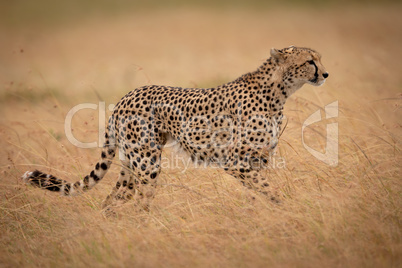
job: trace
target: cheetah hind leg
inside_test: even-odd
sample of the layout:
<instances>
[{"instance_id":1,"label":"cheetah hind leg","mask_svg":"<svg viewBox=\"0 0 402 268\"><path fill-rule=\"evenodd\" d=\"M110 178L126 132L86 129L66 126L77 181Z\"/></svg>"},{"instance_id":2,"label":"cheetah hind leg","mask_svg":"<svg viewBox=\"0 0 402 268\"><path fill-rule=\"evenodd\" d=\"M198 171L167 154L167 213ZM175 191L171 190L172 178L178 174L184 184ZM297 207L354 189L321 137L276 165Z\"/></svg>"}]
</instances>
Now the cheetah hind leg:
<instances>
[{"instance_id":1,"label":"cheetah hind leg","mask_svg":"<svg viewBox=\"0 0 402 268\"><path fill-rule=\"evenodd\" d=\"M136 206L138 211L149 211L150 204L155 194L156 182L156 178L154 177L150 178L146 176L145 178L139 178L134 175L132 170L129 170L123 167L120 173L119 178L115 186L110 193L102 203L103 214L107 217L116 217L118 212L123 206L126 202L133 200L134 202L134 206ZM153 174L159 174L160 168L159 170Z\"/></svg>"},{"instance_id":2,"label":"cheetah hind leg","mask_svg":"<svg viewBox=\"0 0 402 268\"><path fill-rule=\"evenodd\" d=\"M136 190L133 176L132 171L127 167L125 166L121 169L118 180L113 188L111 192L102 203L103 214L108 217L111 216L116 216L116 212L123 204L132 199L135 194L136 194Z\"/></svg>"},{"instance_id":3,"label":"cheetah hind leg","mask_svg":"<svg viewBox=\"0 0 402 268\"><path fill-rule=\"evenodd\" d=\"M103 203L103 207L104 211L108 212L112 211L114 207L119 206L134 198L135 204L140 211L149 211L151 201L152 201L155 195L158 177L160 173L161 169L160 163L162 150L161 149L166 142L166 136L157 136L160 138L154 143L157 144L156 148L140 148L144 151L146 151L145 157L137 152L132 157L127 157L131 162L123 162L124 168L122 168L118 181L112 191Z\"/></svg>"}]
</instances>

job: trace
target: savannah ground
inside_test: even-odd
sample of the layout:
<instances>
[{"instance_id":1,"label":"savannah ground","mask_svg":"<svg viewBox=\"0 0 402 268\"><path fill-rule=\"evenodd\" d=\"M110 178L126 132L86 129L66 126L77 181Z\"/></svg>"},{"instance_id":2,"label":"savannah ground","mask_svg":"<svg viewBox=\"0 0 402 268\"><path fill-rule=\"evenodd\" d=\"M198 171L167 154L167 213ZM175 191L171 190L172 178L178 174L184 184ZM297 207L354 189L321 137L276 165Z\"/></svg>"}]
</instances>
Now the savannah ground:
<instances>
[{"instance_id":1,"label":"savannah ground","mask_svg":"<svg viewBox=\"0 0 402 268\"><path fill-rule=\"evenodd\" d=\"M311 0L307 6L296 3L280 6L260 1L210 2L206 8L202 3L167 5L162 3L114 5L107 1L67 1L59 7L53 1L41 0L34 5L29 2L1 3L0 48L0 173L0 267L30 266L37 267L219 267L400 267L402 259L401 228L401 175L402 34L402 6L391 2L386 4L318 4ZM264 172L271 182L284 196L281 204L276 205L262 197L253 202L249 201L242 186L233 178L218 169L189 166L181 156L166 150L164 156L165 166L159 179L160 184L150 212L136 212L131 202L121 208L116 218L103 218L99 205L115 183L119 172L118 159L100 184L86 194L71 198L23 185L19 177L27 170L39 169L70 181L83 178L100 157L100 149L80 149L69 142L64 129L66 117L71 108L79 104L114 104L129 91L144 84L159 84L189 87L211 87L234 79L244 73L255 70L268 55L271 47L281 48L291 45L313 47L323 55L322 61L330 74L325 85L318 88L306 85L289 99L285 107L288 123L279 143L276 166ZM301 139L303 121L319 109L324 119L324 106L335 101L339 104L338 117L320 121L305 129L305 144L321 153L325 151L326 124L338 123L339 163L335 168L319 161L305 149ZM84 109L75 114L72 125L74 137L81 142L98 142L100 109Z\"/></svg>"}]
</instances>

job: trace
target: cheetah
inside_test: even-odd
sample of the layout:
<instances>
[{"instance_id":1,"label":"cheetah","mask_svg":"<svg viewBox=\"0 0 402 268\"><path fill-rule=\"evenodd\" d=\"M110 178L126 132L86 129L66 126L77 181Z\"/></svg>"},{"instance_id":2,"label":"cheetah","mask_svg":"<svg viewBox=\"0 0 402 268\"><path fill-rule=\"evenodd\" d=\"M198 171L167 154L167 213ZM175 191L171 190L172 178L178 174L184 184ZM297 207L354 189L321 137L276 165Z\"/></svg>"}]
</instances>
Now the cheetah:
<instances>
[{"instance_id":1,"label":"cheetah","mask_svg":"<svg viewBox=\"0 0 402 268\"><path fill-rule=\"evenodd\" d=\"M269 196L269 181L258 172L270 161L270 156L275 151L282 127L284 105L288 97L307 83L316 86L321 86L329 75L321 62L321 55L313 49L291 46L283 49L271 49L270 56L257 70L243 75L231 82L212 88L187 88L150 85L135 89L124 96L116 105L109 119L100 160L89 174L82 179L75 182L68 182L37 170L31 172L27 171L22 177L25 182L47 190L59 192L63 195L72 195L89 190L101 181L112 164L112 160L118 151L122 166L118 179L111 192L102 203L102 207L106 208L116 203L134 199L140 209L149 210L150 203L155 194L155 189L161 169L161 153L168 140L172 139L191 156L192 160L217 164L247 187Z\"/></svg>"}]
</instances>

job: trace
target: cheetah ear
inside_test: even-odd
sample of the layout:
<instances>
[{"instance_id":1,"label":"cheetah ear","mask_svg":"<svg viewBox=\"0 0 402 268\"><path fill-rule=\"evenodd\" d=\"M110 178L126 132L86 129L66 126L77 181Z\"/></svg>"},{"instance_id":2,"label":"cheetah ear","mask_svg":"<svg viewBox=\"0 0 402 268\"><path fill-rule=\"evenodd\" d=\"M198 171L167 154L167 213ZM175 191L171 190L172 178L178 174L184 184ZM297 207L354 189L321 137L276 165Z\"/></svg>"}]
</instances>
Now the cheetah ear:
<instances>
[{"instance_id":1,"label":"cheetah ear","mask_svg":"<svg viewBox=\"0 0 402 268\"><path fill-rule=\"evenodd\" d=\"M278 50L274 48L271 48L270 53L272 57L275 61L279 63L283 63L284 61L284 57L283 53Z\"/></svg>"}]
</instances>

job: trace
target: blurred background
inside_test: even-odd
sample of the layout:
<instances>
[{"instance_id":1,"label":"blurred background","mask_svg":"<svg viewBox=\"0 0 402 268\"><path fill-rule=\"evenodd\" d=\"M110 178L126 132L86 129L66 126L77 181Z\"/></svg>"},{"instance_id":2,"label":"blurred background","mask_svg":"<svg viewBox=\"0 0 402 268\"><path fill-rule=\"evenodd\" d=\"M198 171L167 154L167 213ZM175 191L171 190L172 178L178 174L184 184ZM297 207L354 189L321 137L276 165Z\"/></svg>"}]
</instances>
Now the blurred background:
<instances>
[{"instance_id":1,"label":"blurred background","mask_svg":"<svg viewBox=\"0 0 402 268\"><path fill-rule=\"evenodd\" d=\"M165 1L91 0L53 1L47 0L21 1L0 1L0 36L1 40L0 63L1 98L23 92L34 95L47 93L41 91L50 89L72 96L91 94L96 90L103 93L103 97L120 96L125 92L143 84L173 84L183 86L211 86L231 80L244 73L255 69L268 56L270 47L282 48L291 45L312 47L323 55L323 62L332 74L330 83L345 82L344 86L350 86L348 79L362 82L367 91L378 90L396 93L396 86L400 81L400 76L391 73L401 68L397 59L401 58L400 9L399 1L261 1L257 0L243 1ZM367 88L368 79L374 80Z\"/></svg>"}]
</instances>

